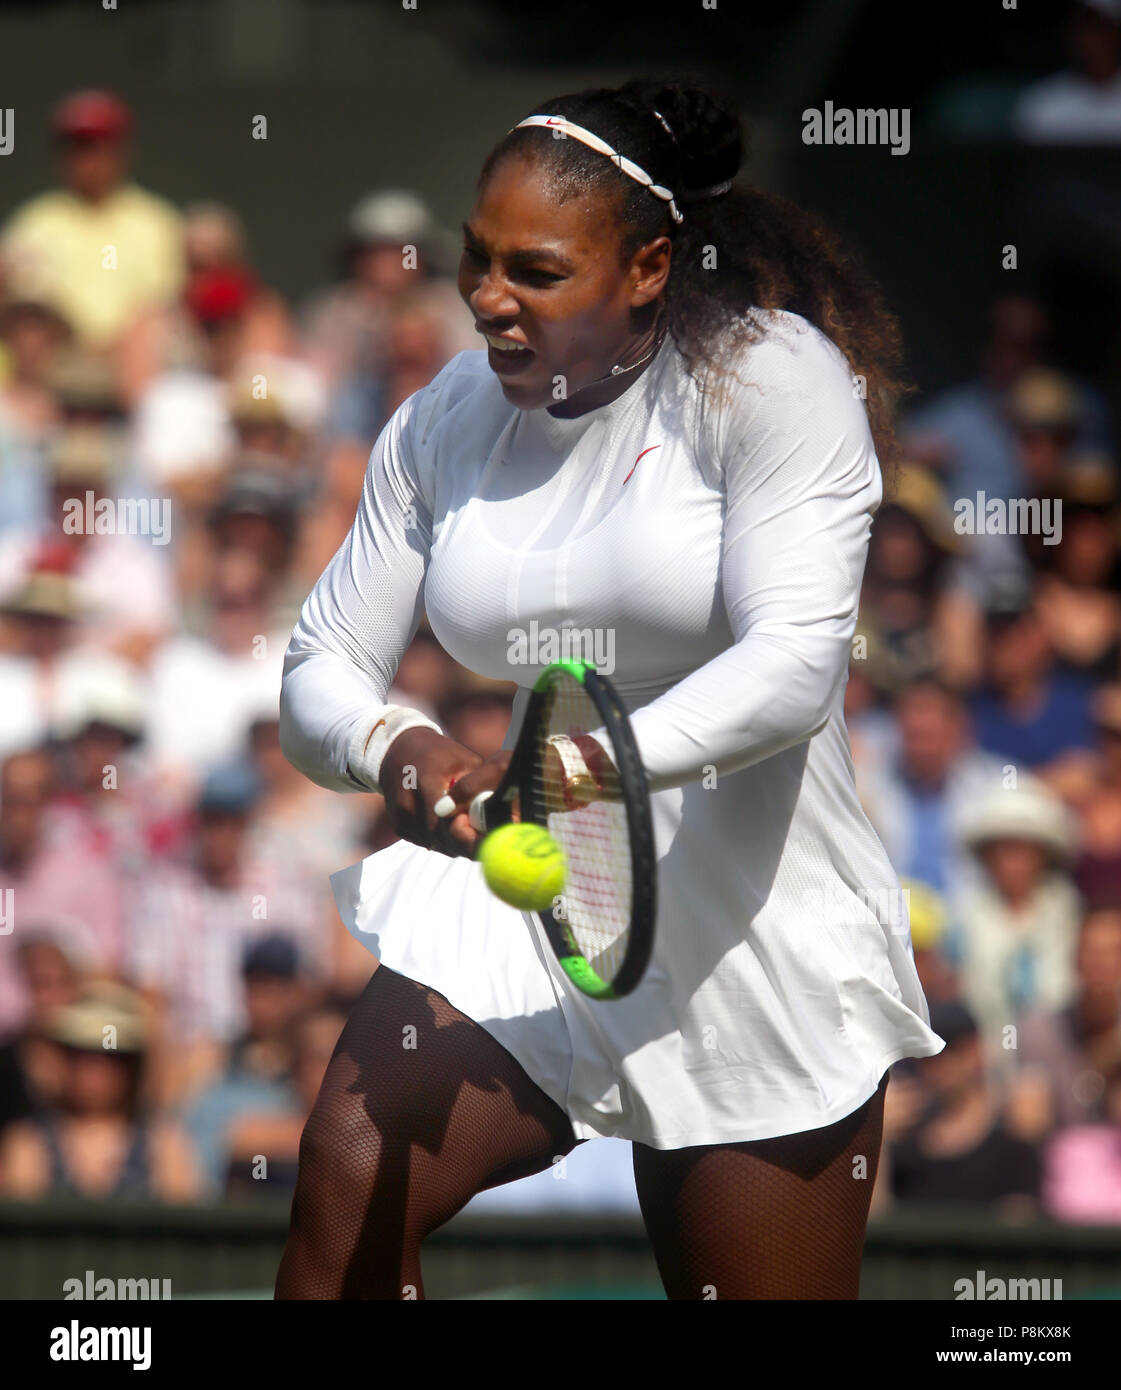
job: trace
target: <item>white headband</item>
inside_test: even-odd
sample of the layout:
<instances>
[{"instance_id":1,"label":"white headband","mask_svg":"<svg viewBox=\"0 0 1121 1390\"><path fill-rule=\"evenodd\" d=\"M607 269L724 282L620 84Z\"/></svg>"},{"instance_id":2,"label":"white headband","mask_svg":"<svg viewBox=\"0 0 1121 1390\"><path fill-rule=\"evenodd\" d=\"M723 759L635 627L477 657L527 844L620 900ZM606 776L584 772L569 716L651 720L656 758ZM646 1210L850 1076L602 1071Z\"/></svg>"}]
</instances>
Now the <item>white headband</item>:
<instances>
[{"instance_id":1,"label":"white headband","mask_svg":"<svg viewBox=\"0 0 1121 1390\"><path fill-rule=\"evenodd\" d=\"M616 151L608 144L590 131L559 116L545 115L533 115L520 122L513 129L532 126L544 127L561 131L564 137L570 136L611 159L619 169L667 204L672 220L680 224L684 219L675 204L673 192L663 186L656 184L642 168Z\"/></svg>"}]
</instances>

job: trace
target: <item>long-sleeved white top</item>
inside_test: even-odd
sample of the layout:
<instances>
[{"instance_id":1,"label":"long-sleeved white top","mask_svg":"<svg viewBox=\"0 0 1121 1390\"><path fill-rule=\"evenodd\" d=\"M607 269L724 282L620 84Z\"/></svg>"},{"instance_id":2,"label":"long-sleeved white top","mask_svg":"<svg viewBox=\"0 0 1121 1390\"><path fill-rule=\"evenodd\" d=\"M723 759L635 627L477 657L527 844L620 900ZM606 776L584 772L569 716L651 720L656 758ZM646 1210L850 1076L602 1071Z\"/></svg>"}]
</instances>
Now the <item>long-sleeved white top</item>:
<instances>
[{"instance_id":1,"label":"long-sleeved white top","mask_svg":"<svg viewBox=\"0 0 1121 1390\"><path fill-rule=\"evenodd\" d=\"M660 906L654 957L642 985L624 1001L594 1002L568 987L534 921L487 894L477 864L398 844L334 878L342 917L386 965L429 983L493 1033L568 1112L579 1135L615 1134L663 1147L753 1139L831 1124L869 1098L892 1061L938 1051L910 951L906 907L894 873L858 802L841 707L871 520L881 497L880 475L863 403L843 354L803 318L778 312L717 395L701 391L669 339L645 373L614 402L570 420L509 405L481 352L462 353L398 410L376 442L354 527L306 602L289 647L280 709L285 753L315 782L342 790L375 789L382 755L394 736L424 716L385 703L397 664L425 609L438 640L465 667L519 684L510 741L529 688L558 651L597 660L627 704L653 796Z\"/></svg>"}]
</instances>

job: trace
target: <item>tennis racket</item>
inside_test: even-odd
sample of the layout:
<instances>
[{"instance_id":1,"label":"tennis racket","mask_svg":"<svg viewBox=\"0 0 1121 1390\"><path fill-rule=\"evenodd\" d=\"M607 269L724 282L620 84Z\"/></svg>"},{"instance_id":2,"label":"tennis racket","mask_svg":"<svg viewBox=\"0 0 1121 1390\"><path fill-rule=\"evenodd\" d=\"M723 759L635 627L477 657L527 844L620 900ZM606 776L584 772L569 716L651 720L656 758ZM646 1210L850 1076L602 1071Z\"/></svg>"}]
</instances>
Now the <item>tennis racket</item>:
<instances>
[{"instance_id":1,"label":"tennis racket","mask_svg":"<svg viewBox=\"0 0 1121 1390\"><path fill-rule=\"evenodd\" d=\"M655 851L647 783L625 707L609 681L584 662L563 661L548 667L535 683L507 772L497 789L476 796L468 810L472 825L483 834L513 820L543 826L562 849L566 860L566 885L551 909L538 913L547 937L570 981L586 994L598 999L620 999L640 982L652 951L656 910Z\"/></svg>"}]
</instances>

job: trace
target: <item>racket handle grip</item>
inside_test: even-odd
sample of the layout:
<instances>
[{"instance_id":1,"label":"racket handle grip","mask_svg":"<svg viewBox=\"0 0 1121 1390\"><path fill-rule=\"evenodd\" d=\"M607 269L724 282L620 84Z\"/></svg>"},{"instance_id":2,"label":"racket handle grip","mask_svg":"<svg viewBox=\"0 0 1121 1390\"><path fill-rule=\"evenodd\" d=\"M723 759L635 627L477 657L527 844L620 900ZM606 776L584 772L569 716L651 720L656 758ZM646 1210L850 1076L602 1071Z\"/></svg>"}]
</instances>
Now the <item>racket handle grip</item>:
<instances>
[{"instance_id":1,"label":"racket handle grip","mask_svg":"<svg viewBox=\"0 0 1121 1390\"><path fill-rule=\"evenodd\" d=\"M469 808L469 819L473 828L481 834L485 834L487 830L485 814L485 804L494 793L488 790L480 793L471 801Z\"/></svg>"}]
</instances>

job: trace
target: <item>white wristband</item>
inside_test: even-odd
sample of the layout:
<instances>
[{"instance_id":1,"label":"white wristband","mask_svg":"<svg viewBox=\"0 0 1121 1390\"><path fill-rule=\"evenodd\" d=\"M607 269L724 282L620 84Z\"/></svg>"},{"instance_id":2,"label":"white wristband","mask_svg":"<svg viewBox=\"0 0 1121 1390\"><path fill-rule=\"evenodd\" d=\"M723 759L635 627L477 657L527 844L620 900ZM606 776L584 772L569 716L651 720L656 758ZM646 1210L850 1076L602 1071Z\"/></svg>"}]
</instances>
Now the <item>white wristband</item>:
<instances>
[{"instance_id":1,"label":"white wristband","mask_svg":"<svg viewBox=\"0 0 1121 1390\"><path fill-rule=\"evenodd\" d=\"M425 726L442 735L441 727L416 709L392 705L381 707L372 723L362 722L351 741L347 762L349 775L357 783L371 791L380 792L380 767L386 753L393 740L408 729Z\"/></svg>"},{"instance_id":2,"label":"white wristband","mask_svg":"<svg viewBox=\"0 0 1121 1390\"><path fill-rule=\"evenodd\" d=\"M546 741L556 749L561 762L566 781L590 778L590 772L577 744L566 735L556 734L550 736Z\"/></svg>"}]
</instances>

